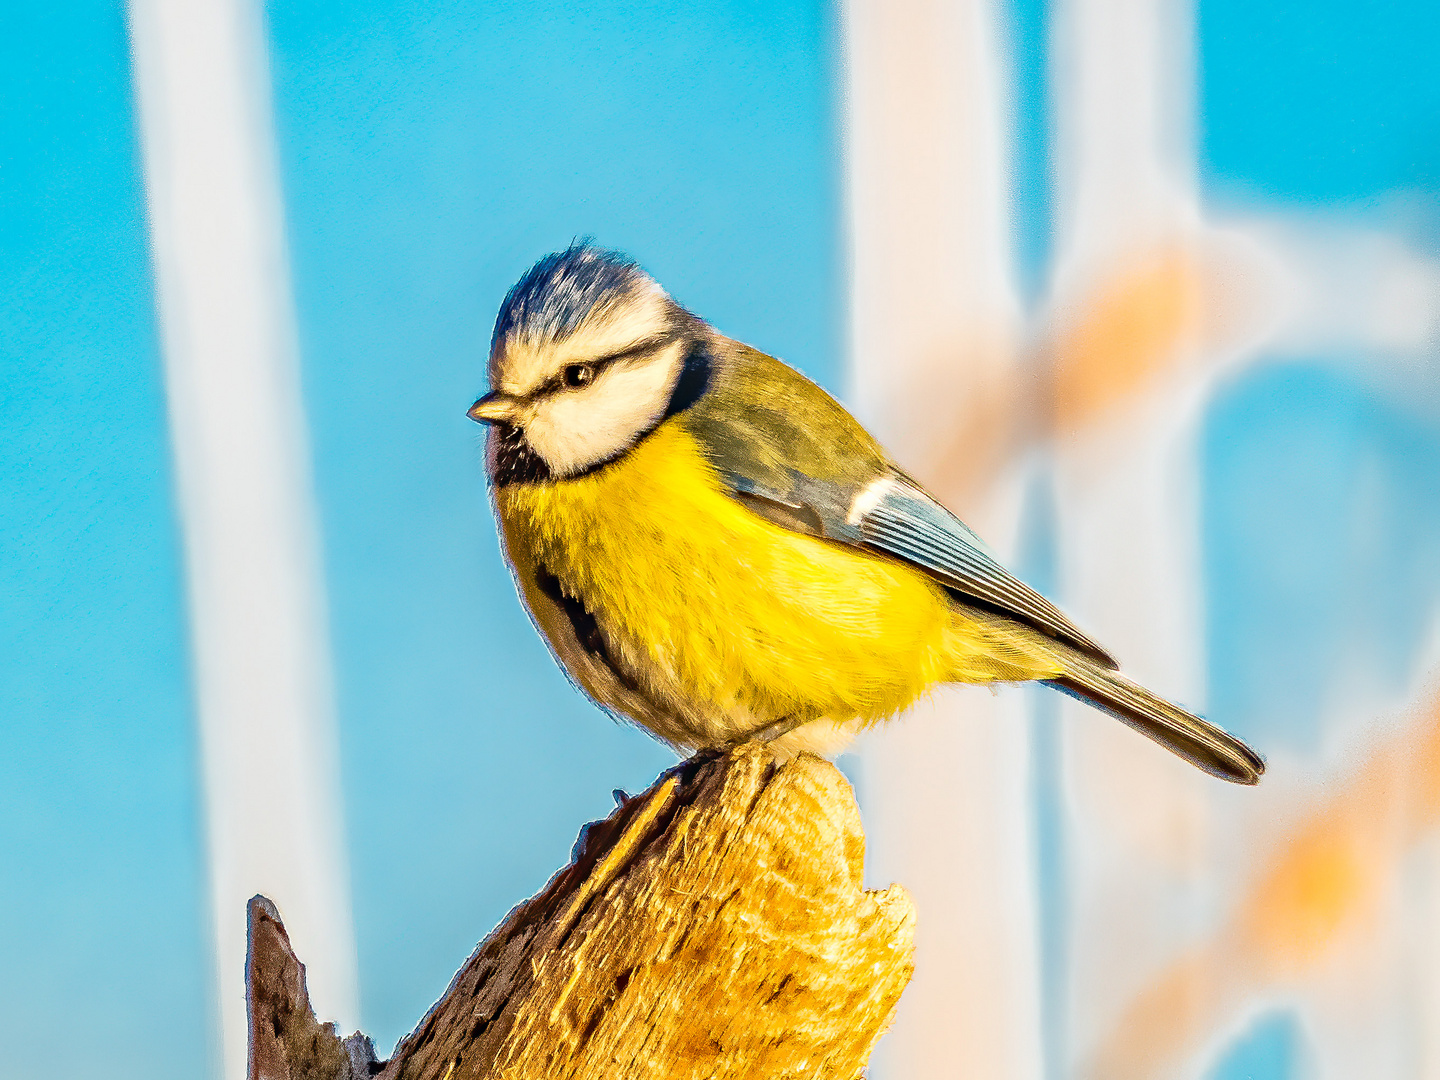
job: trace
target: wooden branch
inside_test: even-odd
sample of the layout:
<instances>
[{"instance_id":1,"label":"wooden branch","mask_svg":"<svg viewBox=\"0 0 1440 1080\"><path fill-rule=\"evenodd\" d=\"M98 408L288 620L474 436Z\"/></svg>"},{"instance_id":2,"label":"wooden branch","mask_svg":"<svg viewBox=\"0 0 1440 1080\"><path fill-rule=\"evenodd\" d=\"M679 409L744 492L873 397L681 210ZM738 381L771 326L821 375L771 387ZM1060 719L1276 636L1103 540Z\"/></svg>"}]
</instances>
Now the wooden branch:
<instances>
[{"instance_id":1,"label":"wooden branch","mask_svg":"<svg viewBox=\"0 0 1440 1080\"><path fill-rule=\"evenodd\" d=\"M575 859L530 900L516 907L464 965L445 994L386 1064L371 1064L363 1035L345 1041L310 1013L300 966L268 901L251 901L251 1080L351 1080L377 1073L382 1080L452 1080L626 1077L662 1080L774 1077L859 1077L875 1043L889 1024L912 971L913 905L899 885L867 893L862 886L863 834L849 785L832 765L807 755L777 768L763 748L752 746L673 769L643 794L625 800L609 818L582 829Z\"/></svg>"},{"instance_id":2,"label":"wooden branch","mask_svg":"<svg viewBox=\"0 0 1440 1080\"><path fill-rule=\"evenodd\" d=\"M333 1023L320 1024L315 1018L306 990L305 969L292 951L288 936L273 903L261 895L249 900L246 991L249 1020L249 1077L253 1080L369 1080L376 1057L370 1039L359 1032L342 1041Z\"/></svg>"}]
</instances>

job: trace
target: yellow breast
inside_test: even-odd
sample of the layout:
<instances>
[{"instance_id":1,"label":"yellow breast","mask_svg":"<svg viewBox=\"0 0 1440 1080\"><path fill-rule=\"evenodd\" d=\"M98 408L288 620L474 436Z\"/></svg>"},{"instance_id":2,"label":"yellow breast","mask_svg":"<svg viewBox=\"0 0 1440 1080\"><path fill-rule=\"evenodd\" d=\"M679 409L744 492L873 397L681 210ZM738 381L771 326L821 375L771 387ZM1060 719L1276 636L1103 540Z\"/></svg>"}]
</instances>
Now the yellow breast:
<instances>
[{"instance_id":1,"label":"yellow breast","mask_svg":"<svg viewBox=\"0 0 1440 1080\"><path fill-rule=\"evenodd\" d=\"M506 486L496 495L508 542L558 578L567 594L580 598L634 671L643 672L648 686L696 702L748 729L789 717L878 720L899 710L953 668L953 615L942 591L917 571L860 551L786 530L754 514L727 495L682 424L666 423L620 460L583 477L548 484Z\"/></svg>"}]
</instances>

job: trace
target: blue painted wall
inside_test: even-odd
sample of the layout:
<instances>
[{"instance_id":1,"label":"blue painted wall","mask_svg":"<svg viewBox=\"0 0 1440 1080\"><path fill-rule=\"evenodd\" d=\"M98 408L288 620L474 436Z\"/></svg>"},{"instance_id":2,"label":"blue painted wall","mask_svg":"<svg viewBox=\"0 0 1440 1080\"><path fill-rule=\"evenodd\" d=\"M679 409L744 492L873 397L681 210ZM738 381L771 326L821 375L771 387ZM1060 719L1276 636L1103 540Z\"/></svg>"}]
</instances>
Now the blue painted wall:
<instances>
[{"instance_id":1,"label":"blue painted wall","mask_svg":"<svg viewBox=\"0 0 1440 1080\"><path fill-rule=\"evenodd\" d=\"M1400 692L1413 683L1440 595L1440 401L1422 391L1399 394L1380 357L1333 355L1274 355L1220 389L1202 432L1205 594L1208 599L1211 713L1274 754L1318 750L1326 699L1348 678ZM1273 212L1389 231L1423 254L1440 255L1440 84L1434 60L1440 41L1440 6L1421 0L1310 3L1204 0L1200 3L1202 171L1210 201L1251 214ZM1290 1013L1269 1014L1220 1054L1212 1080L1289 1080L1310 1074L1302 1034Z\"/></svg>"},{"instance_id":2,"label":"blue painted wall","mask_svg":"<svg viewBox=\"0 0 1440 1080\"><path fill-rule=\"evenodd\" d=\"M462 413L480 390L490 322L502 293L533 259L583 233L632 252L681 300L728 332L788 358L833 387L840 382L843 339L835 14L823 3L633 3L602 13L553 4L306 3L269 6L275 100L336 651L345 792L366 1025L385 1050L439 993L476 938L566 859L578 822L607 812L612 786L640 787L669 757L642 734L614 727L570 690L524 619L501 563L481 481L479 433ZM122 9L115 2L69 1L0 14L0 767L0 1033L7 1076L197 1077L213 1068L208 937L183 598ZM1267 746L1312 747L1328 672L1351 657L1397 687L1410 677L1440 584L1440 409L1395 397L1353 357L1279 355L1223 388L1204 422L1204 508L1213 712ZM1252 211L1308 211L1390 223L1385 207L1405 204L1404 235L1422 251L1436 250L1440 83L1432 74L1440 16L1433 4L1264 4L1201 0L1201 159L1208 198ZM1045 4L1014 4L1019 260L1032 293L1042 293L1048 247ZM1284 1015L1221 1053L1215 1077L1298 1078L1303 1040ZM1045 882L1064 890L1056 805L1050 803ZM1048 998L1050 1052L1063 1054L1062 1002Z\"/></svg>"},{"instance_id":3,"label":"blue painted wall","mask_svg":"<svg viewBox=\"0 0 1440 1080\"><path fill-rule=\"evenodd\" d=\"M134 1079L204 1075L210 1066L210 979L185 625L164 403L147 262L147 238L130 95L128 45L121 11L113 3L69 0L63 5L9 6L0 17L0 1048L0 1074L22 1080L99 1075Z\"/></svg>"}]
</instances>

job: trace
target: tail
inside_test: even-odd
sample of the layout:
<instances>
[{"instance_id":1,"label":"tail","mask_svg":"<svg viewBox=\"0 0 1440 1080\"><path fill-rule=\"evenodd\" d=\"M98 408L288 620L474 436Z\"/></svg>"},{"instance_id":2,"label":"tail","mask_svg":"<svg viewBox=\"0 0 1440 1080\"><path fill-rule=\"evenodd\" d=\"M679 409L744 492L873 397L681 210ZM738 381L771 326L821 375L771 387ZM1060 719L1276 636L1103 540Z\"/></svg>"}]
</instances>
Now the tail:
<instances>
[{"instance_id":1,"label":"tail","mask_svg":"<svg viewBox=\"0 0 1440 1080\"><path fill-rule=\"evenodd\" d=\"M1106 669L1082 655L1067 651L1065 674L1045 682L1056 689L1109 713L1211 775L1236 783L1255 785L1265 770L1264 761L1246 744L1213 724L1159 697L1115 671Z\"/></svg>"}]
</instances>

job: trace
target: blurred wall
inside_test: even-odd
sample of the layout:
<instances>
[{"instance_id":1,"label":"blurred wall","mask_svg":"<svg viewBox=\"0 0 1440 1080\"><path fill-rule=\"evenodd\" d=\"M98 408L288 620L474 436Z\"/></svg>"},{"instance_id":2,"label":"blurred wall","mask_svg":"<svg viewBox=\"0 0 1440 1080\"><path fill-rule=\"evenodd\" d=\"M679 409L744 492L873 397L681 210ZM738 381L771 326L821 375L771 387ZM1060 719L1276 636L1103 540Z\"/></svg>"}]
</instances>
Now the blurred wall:
<instances>
[{"instance_id":1,"label":"blurred wall","mask_svg":"<svg viewBox=\"0 0 1440 1080\"><path fill-rule=\"evenodd\" d=\"M1189 772L1106 718L1030 694L957 695L849 758L871 830L872 869L925 890L923 917L965 925L933 951L876 1066L878 1076L1302 1078L1440 1077L1437 610L1440 593L1440 82L1433 70L1440 16L1432 5L1139 0L877 5L543 5L272 4L264 11L273 123L327 611L362 1025L384 1053L438 995L473 942L565 860L579 823L608 811L612 787L641 788L670 757L640 733L611 725L569 687L524 619L498 554L467 405L481 389L489 324L503 291L537 257L583 234L631 252L691 309L847 395L903 457L1142 676L1254 741L1271 763L1258 791L1236 791ZM221 1063L215 971L187 600L125 10L70 0L0 15L0 414L0 1036L14 1077L220 1075ZM962 1011L991 994L996 969L1010 980L1003 1026ZM914 217L912 233L881 226L887 198Z\"/></svg>"}]
</instances>

